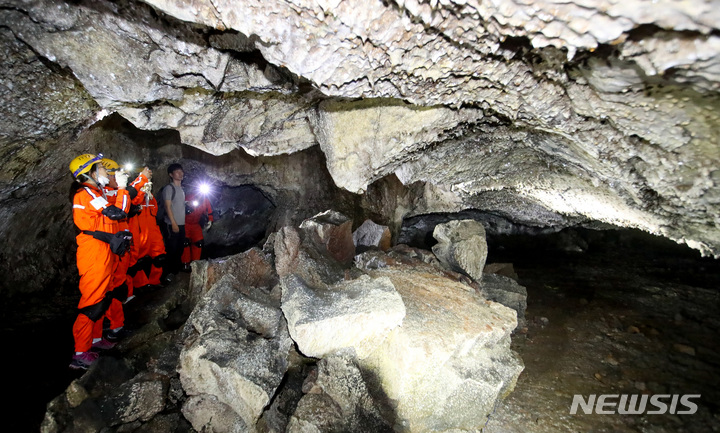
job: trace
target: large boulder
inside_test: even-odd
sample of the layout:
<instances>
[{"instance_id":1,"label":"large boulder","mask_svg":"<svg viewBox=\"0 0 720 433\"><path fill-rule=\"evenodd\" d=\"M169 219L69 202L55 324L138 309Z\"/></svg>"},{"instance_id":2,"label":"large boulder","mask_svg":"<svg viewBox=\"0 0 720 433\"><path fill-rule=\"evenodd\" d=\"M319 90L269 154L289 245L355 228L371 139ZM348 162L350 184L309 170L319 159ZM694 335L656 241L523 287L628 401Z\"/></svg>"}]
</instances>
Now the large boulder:
<instances>
[{"instance_id":1,"label":"large boulder","mask_svg":"<svg viewBox=\"0 0 720 433\"><path fill-rule=\"evenodd\" d=\"M396 404L395 410L401 430L417 432L452 430L476 431L483 426L496 404L512 390L523 367L522 361L510 348L510 335L517 325L515 311L468 291L466 285L438 275L406 267L387 267L370 272L375 277L384 276L389 277L405 304L406 316L401 326L393 330L371 355L363 360L363 366L376 376L384 393Z\"/></svg>"},{"instance_id":2,"label":"large boulder","mask_svg":"<svg viewBox=\"0 0 720 433\"><path fill-rule=\"evenodd\" d=\"M351 267L355 251L352 236L352 221L340 213L332 211L326 211L302 222L299 229L288 226L284 227L276 234L273 249L275 256L275 265L277 273L281 279L291 275L297 275L311 287L320 288L327 288L348 277L352 271Z\"/></svg>"},{"instance_id":3,"label":"large boulder","mask_svg":"<svg viewBox=\"0 0 720 433\"><path fill-rule=\"evenodd\" d=\"M510 336L517 324L516 311L483 298L466 277L442 270L417 258L374 251L360 255L357 261L368 275L327 288L311 288L298 278L283 278L283 311L288 319L291 334L301 351L328 359L337 356L349 356L361 374L368 399L380 398L392 407L392 420L395 430L419 432L446 430L475 431L483 425L499 400L511 391L522 368L522 362L510 348ZM347 423L351 416L343 404L353 392L349 389L335 395L319 385L315 396L307 389L290 424L297 431L353 430ZM384 297L405 308L403 317L389 311L375 301ZM323 418L312 419L311 413L323 412ZM402 321L394 326L389 326L398 319Z\"/></svg>"},{"instance_id":4,"label":"large boulder","mask_svg":"<svg viewBox=\"0 0 720 433\"><path fill-rule=\"evenodd\" d=\"M204 296L188 320L184 332L186 340L179 362L179 373L183 388L188 396L203 397L202 401L195 399L188 400L183 409L185 415L197 430L216 429L215 422L220 422L228 406L248 427L253 428L278 388L288 367L288 356L293 344L289 336L286 324L279 307L267 288L257 288L250 290L237 282L232 275L226 275ZM222 408L215 417L207 417L207 411L213 408Z\"/></svg>"},{"instance_id":5,"label":"large boulder","mask_svg":"<svg viewBox=\"0 0 720 433\"><path fill-rule=\"evenodd\" d=\"M454 271L466 274L478 282L482 279L483 270L487 257L487 243L485 237L485 231L482 223L474 220L455 220L442 224L438 224L433 231L433 236L439 242L431 249L443 265Z\"/></svg>"},{"instance_id":6,"label":"large boulder","mask_svg":"<svg viewBox=\"0 0 720 433\"><path fill-rule=\"evenodd\" d=\"M302 353L307 356L321 358L345 348L352 348L360 359L366 357L391 330L401 324L405 315L405 307L400 296L389 279L385 277L373 279L366 275L354 280L339 283L326 290L315 290L304 283L299 277L291 276L283 280L282 310L287 320L290 334Z\"/></svg>"},{"instance_id":7,"label":"large boulder","mask_svg":"<svg viewBox=\"0 0 720 433\"><path fill-rule=\"evenodd\" d=\"M328 210L302 222L299 228L307 234L307 239L314 244L318 251L331 257L341 263L346 264L351 263L355 253L355 246L353 242L352 229L352 220L336 211Z\"/></svg>"},{"instance_id":8,"label":"large boulder","mask_svg":"<svg viewBox=\"0 0 720 433\"><path fill-rule=\"evenodd\" d=\"M239 287L253 288L264 287L272 287L278 283L277 275L274 269L271 257L258 248L252 248L244 252L232 256L215 259L192 261L192 270L188 295L185 300L190 309L194 308L200 298L205 294L224 276L230 274L234 276Z\"/></svg>"}]
</instances>

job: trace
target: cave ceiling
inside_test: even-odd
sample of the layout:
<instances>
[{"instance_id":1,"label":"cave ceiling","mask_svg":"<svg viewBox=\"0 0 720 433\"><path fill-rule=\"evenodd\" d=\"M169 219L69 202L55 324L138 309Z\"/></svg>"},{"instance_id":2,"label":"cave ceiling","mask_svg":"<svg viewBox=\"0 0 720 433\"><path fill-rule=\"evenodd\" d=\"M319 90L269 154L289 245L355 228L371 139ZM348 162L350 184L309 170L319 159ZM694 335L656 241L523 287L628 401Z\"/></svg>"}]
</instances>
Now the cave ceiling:
<instances>
[{"instance_id":1,"label":"cave ceiling","mask_svg":"<svg viewBox=\"0 0 720 433\"><path fill-rule=\"evenodd\" d=\"M289 154L319 145L334 183L349 191L363 194L374 181L393 175L406 185L424 181L432 198L421 212L455 211L468 208L495 210L528 225L559 225L593 221L646 230L688 244L708 255L720 255L720 165L720 55L720 1L508 1L441 0L421 1L329 0L308 1L150 0L145 2L119 1L0 0L0 27L4 51L19 53L18 43L28 48L32 55L15 55L7 65L0 88L4 103L1 139L4 147L43 140L67 123L85 124L115 112L142 130L177 129L184 143L218 156L239 148L254 156ZM28 90L33 61L60 77ZM21 92L45 94L41 107L24 106L18 101L39 101Z\"/></svg>"}]
</instances>

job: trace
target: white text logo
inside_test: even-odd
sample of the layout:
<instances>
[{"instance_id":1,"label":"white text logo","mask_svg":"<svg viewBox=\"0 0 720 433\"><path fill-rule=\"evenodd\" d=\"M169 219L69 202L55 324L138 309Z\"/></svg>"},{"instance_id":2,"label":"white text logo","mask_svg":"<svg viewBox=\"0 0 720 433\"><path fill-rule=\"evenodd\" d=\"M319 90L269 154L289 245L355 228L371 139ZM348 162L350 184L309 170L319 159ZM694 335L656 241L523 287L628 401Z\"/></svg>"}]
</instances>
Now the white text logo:
<instances>
[{"instance_id":1,"label":"white text logo","mask_svg":"<svg viewBox=\"0 0 720 433\"><path fill-rule=\"evenodd\" d=\"M627 415L650 414L664 414L669 412L670 414L687 415L696 413L697 405L689 400L700 398L700 394L673 395L667 394L656 394L651 396L644 394L640 395L614 394L604 394L598 395L592 394L586 399L581 395L574 395L571 408L569 414L576 414L579 406L585 414L616 414Z\"/></svg>"}]
</instances>

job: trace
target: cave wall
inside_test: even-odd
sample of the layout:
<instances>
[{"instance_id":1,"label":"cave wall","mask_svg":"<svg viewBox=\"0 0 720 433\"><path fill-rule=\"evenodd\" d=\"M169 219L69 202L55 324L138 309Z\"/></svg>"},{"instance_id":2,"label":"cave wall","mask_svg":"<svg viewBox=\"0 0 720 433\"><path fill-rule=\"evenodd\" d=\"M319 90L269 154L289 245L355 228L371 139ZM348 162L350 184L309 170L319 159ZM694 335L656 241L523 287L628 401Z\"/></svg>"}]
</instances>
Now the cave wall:
<instances>
[{"instance_id":1,"label":"cave wall","mask_svg":"<svg viewBox=\"0 0 720 433\"><path fill-rule=\"evenodd\" d=\"M404 216L471 209L492 212L519 224L554 229L593 221L644 230L687 244L707 255L719 256L720 119L718 9L710 3L659 1L649 8L640 1L582 3L443 1L250 1L240 3L222 0L185 2L176 0L121 1L1 0L0 45L7 60L0 69L0 158L6 168L0 176L0 235L7 246L2 255L10 276L2 291L20 283L37 290L53 279L54 269L38 251L52 251L51 257L66 256L68 217L52 197L62 196L67 160L80 153L103 150L133 155L157 167L177 158L228 186L255 184L278 205L273 227L304 218L324 206L398 227ZM72 267L73 257L64 257L62 267ZM115 116L128 120L135 128L123 125ZM28 227L23 218L29 214L35 222ZM134 128L150 132L141 138Z\"/></svg>"}]
</instances>

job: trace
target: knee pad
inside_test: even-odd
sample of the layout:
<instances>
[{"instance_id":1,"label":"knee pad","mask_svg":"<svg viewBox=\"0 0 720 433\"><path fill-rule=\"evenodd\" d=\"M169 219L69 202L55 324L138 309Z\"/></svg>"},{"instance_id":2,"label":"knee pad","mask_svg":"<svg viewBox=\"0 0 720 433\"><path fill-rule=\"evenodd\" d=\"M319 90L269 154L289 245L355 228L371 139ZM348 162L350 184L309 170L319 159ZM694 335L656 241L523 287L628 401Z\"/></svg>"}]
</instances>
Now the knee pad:
<instances>
[{"instance_id":1,"label":"knee pad","mask_svg":"<svg viewBox=\"0 0 720 433\"><path fill-rule=\"evenodd\" d=\"M79 309L79 313L87 316L91 321L95 322L101 318L105 313L109 307L112 301L112 297L106 295L102 301L92 305L84 307Z\"/></svg>"},{"instance_id":2,"label":"knee pad","mask_svg":"<svg viewBox=\"0 0 720 433\"><path fill-rule=\"evenodd\" d=\"M143 256L145 257L140 258L134 266L135 268L136 266L135 273L136 273L140 271L144 271L147 275L149 275L151 266L152 266L152 258L148 256ZM136 274L131 274L132 277Z\"/></svg>"},{"instance_id":3,"label":"knee pad","mask_svg":"<svg viewBox=\"0 0 720 433\"><path fill-rule=\"evenodd\" d=\"M190 239L186 237L185 239L184 237L183 243L183 247L187 247L190 246Z\"/></svg>"},{"instance_id":4,"label":"knee pad","mask_svg":"<svg viewBox=\"0 0 720 433\"><path fill-rule=\"evenodd\" d=\"M152 264L157 267L160 268L164 268L164 266L166 262L166 254L161 254L152 259Z\"/></svg>"},{"instance_id":5,"label":"knee pad","mask_svg":"<svg viewBox=\"0 0 720 433\"><path fill-rule=\"evenodd\" d=\"M201 239L196 242L195 241L195 246L199 248L203 248L204 246L204 239Z\"/></svg>"},{"instance_id":6,"label":"knee pad","mask_svg":"<svg viewBox=\"0 0 720 433\"><path fill-rule=\"evenodd\" d=\"M149 258L150 257L145 256L145 257L138 259L135 264L129 267L127 273L129 275L132 277L136 276L137 272L144 269L145 265L145 264Z\"/></svg>"},{"instance_id":7,"label":"knee pad","mask_svg":"<svg viewBox=\"0 0 720 433\"><path fill-rule=\"evenodd\" d=\"M139 270L140 270L140 266L137 266L141 263L138 261L133 265L129 267L126 274L134 278Z\"/></svg>"},{"instance_id":8,"label":"knee pad","mask_svg":"<svg viewBox=\"0 0 720 433\"><path fill-rule=\"evenodd\" d=\"M123 283L123 284L115 288L110 292L111 294L111 298L117 299L121 302L123 302L127 299L128 295L128 288L127 283Z\"/></svg>"}]
</instances>

